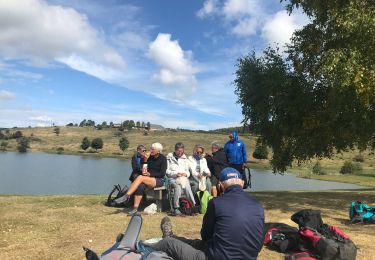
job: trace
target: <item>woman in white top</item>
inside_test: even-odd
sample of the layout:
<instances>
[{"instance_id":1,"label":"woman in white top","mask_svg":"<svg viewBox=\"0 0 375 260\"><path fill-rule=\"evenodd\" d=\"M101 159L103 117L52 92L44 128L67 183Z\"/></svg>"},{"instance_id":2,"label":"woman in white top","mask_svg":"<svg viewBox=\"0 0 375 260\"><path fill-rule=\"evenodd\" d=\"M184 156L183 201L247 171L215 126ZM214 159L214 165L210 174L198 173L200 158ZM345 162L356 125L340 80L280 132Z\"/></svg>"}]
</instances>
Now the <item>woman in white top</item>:
<instances>
[{"instance_id":1,"label":"woman in white top","mask_svg":"<svg viewBox=\"0 0 375 260\"><path fill-rule=\"evenodd\" d=\"M195 194L198 190L202 191L206 190L210 192L211 188L211 184L210 179L211 174L209 168L208 168L206 159L204 157L204 147L201 145L196 145L193 152L193 156L189 156L190 169L191 173L190 177L190 181L192 185L192 189Z\"/></svg>"}]
</instances>

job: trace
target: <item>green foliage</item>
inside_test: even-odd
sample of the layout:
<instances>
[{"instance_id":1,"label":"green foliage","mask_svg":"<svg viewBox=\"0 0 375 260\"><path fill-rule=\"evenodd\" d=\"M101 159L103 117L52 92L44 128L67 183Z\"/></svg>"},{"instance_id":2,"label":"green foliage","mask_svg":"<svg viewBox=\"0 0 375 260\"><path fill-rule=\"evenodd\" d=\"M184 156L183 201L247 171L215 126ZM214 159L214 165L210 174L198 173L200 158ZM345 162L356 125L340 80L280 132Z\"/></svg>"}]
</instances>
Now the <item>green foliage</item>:
<instances>
[{"instance_id":1,"label":"green foliage","mask_svg":"<svg viewBox=\"0 0 375 260\"><path fill-rule=\"evenodd\" d=\"M29 139L25 137L21 137L17 139L17 144L18 142L17 149L18 151L22 153L23 153L27 152L27 148L29 148Z\"/></svg>"},{"instance_id":2,"label":"green foliage","mask_svg":"<svg viewBox=\"0 0 375 260\"><path fill-rule=\"evenodd\" d=\"M256 159L268 159L268 149L266 145L262 143L261 139L259 137L258 139L253 153L253 157Z\"/></svg>"},{"instance_id":3,"label":"green foliage","mask_svg":"<svg viewBox=\"0 0 375 260\"><path fill-rule=\"evenodd\" d=\"M98 149L102 149L103 147L103 140L100 138L97 138L93 139L91 143L91 147L97 151Z\"/></svg>"},{"instance_id":4,"label":"green foliage","mask_svg":"<svg viewBox=\"0 0 375 260\"><path fill-rule=\"evenodd\" d=\"M63 154L64 150L64 148L63 147L59 147L56 149L58 155L59 154Z\"/></svg>"},{"instance_id":5,"label":"green foliage","mask_svg":"<svg viewBox=\"0 0 375 260\"><path fill-rule=\"evenodd\" d=\"M119 147L124 153L124 150L128 148L129 146L129 142L127 138L126 137L122 137L119 141Z\"/></svg>"},{"instance_id":6,"label":"green foliage","mask_svg":"<svg viewBox=\"0 0 375 260\"><path fill-rule=\"evenodd\" d=\"M2 141L0 145L0 150L6 151L7 150L8 142L4 141Z\"/></svg>"},{"instance_id":7,"label":"green foliage","mask_svg":"<svg viewBox=\"0 0 375 260\"><path fill-rule=\"evenodd\" d=\"M274 153L271 161L274 171L285 171L287 166L290 166L293 160L303 161L315 157L331 157L335 151L339 152L357 146L362 150L370 146L375 149L375 18L375 2L367 0L329 1L307 0L285 0L290 3L287 8L291 12L297 7L302 7L303 11L311 17L311 23L296 32L290 45L287 46L287 60L277 50L269 48L265 50L262 57L256 57L254 53L240 59L237 66L235 84L239 102L242 106L245 124L249 124L256 133L262 135L266 144L272 147Z\"/></svg>"},{"instance_id":8,"label":"green foliage","mask_svg":"<svg viewBox=\"0 0 375 260\"><path fill-rule=\"evenodd\" d=\"M326 173L321 166L320 162L318 160L313 167L312 169L312 173L316 175L326 175Z\"/></svg>"},{"instance_id":9,"label":"green foliage","mask_svg":"<svg viewBox=\"0 0 375 260\"><path fill-rule=\"evenodd\" d=\"M85 151L91 146L91 144L90 140L86 137L84 137L81 144L81 148Z\"/></svg>"},{"instance_id":10,"label":"green foliage","mask_svg":"<svg viewBox=\"0 0 375 260\"><path fill-rule=\"evenodd\" d=\"M147 130L150 130L151 129L151 125L150 122L147 122L146 126Z\"/></svg>"},{"instance_id":11,"label":"green foliage","mask_svg":"<svg viewBox=\"0 0 375 260\"><path fill-rule=\"evenodd\" d=\"M15 139L21 138L23 135L23 133L22 132L18 130L19 131L17 131L14 133L13 133L12 137Z\"/></svg>"},{"instance_id":12,"label":"green foliage","mask_svg":"<svg viewBox=\"0 0 375 260\"><path fill-rule=\"evenodd\" d=\"M345 161L343 166L341 167L340 172L342 174L354 174L361 173L362 171L362 165L359 163L354 163L350 161Z\"/></svg>"}]
</instances>

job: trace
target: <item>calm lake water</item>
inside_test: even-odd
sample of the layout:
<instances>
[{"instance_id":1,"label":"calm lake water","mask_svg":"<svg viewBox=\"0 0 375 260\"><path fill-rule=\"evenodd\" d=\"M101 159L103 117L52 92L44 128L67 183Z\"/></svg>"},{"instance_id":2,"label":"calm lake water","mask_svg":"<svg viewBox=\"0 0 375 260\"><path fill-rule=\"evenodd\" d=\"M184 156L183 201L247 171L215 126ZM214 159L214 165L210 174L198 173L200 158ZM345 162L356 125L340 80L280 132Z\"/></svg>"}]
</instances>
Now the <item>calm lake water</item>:
<instances>
[{"instance_id":1,"label":"calm lake water","mask_svg":"<svg viewBox=\"0 0 375 260\"><path fill-rule=\"evenodd\" d=\"M128 178L131 171L131 167L130 160L123 160L111 158L98 158L82 156L49 154L39 153L28 153L22 154L14 152L0 152L0 194L108 194L114 184L129 184ZM283 190L317 190L340 189L357 189L362 187L357 185L297 178L294 174L277 175L273 174L269 171L261 170L252 170L252 186L251 190L256 191Z\"/></svg>"}]
</instances>

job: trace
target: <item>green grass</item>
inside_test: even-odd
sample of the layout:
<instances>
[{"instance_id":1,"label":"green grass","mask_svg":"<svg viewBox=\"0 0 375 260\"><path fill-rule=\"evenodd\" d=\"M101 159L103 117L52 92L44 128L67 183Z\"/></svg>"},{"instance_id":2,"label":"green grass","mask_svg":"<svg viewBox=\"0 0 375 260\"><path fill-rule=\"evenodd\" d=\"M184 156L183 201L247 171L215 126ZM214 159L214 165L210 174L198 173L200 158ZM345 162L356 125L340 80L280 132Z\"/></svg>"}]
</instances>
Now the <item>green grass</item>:
<instances>
[{"instance_id":1,"label":"green grass","mask_svg":"<svg viewBox=\"0 0 375 260\"><path fill-rule=\"evenodd\" d=\"M105 196L90 195L82 196L53 196L0 196L0 259L26 259L85 259L81 246L86 246L100 253L111 246L114 242L117 234L123 232L127 225L130 218L119 209L102 206ZM352 200L364 200L371 205L375 205L375 189L363 191L285 192L263 192L251 193L264 205L266 222L281 222L296 226L289 218L293 213L304 208L320 209L325 223L337 226L349 235L359 248L357 260L366 259L375 254L375 248L373 244L375 234L372 226L349 225L348 216L348 206ZM191 217L178 217L172 218L173 227L176 234L192 238L199 238L202 219L202 215ZM161 213L151 216L143 215L144 220L140 239L155 237L160 237L160 220L167 214ZM263 248L258 259L283 259L283 255Z\"/></svg>"}]
</instances>

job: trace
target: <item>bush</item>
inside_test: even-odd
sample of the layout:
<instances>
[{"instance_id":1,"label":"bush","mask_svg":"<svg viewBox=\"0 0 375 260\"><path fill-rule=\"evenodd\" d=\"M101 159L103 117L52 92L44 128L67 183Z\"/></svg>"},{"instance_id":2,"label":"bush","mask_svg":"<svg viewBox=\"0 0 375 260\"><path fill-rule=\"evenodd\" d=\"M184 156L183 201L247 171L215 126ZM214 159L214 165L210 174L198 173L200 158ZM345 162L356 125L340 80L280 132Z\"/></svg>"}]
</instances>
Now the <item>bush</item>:
<instances>
[{"instance_id":1,"label":"bush","mask_svg":"<svg viewBox=\"0 0 375 260\"><path fill-rule=\"evenodd\" d=\"M81 144L81 148L85 151L91 146L91 144L90 140L86 137L84 137Z\"/></svg>"},{"instance_id":2,"label":"bush","mask_svg":"<svg viewBox=\"0 0 375 260\"><path fill-rule=\"evenodd\" d=\"M342 174L354 174L362 172L362 165L359 163L354 163L350 161L345 161L343 166L341 167L340 172Z\"/></svg>"},{"instance_id":3,"label":"bush","mask_svg":"<svg viewBox=\"0 0 375 260\"><path fill-rule=\"evenodd\" d=\"M258 139L256 145L255 149L253 153L253 157L256 159L268 159L268 150L267 146L261 143L260 139Z\"/></svg>"},{"instance_id":4,"label":"bush","mask_svg":"<svg viewBox=\"0 0 375 260\"><path fill-rule=\"evenodd\" d=\"M27 148L29 148L29 142L28 138L24 137L21 137L17 139L18 144L17 149L19 152L23 153L27 152Z\"/></svg>"},{"instance_id":5,"label":"bush","mask_svg":"<svg viewBox=\"0 0 375 260\"><path fill-rule=\"evenodd\" d=\"M312 169L312 173L316 175L325 175L326 173L321 166L319 161L317 161L313 167Z\"/></svg>"},{"instance_id":6,"label":"bush","mask_svg":"<svg viewBox=\"0 0 375 260\"><path fill-rule=\"evenodd\" d=\"M0 145L0 150L6 151L8 146L8 142L4 141L2 141Z\"/></svg>"},{"instance_id":7,"label":"bush","mask_svg":"<svg viewBox=\"0 0 375 260\"><path fill-rule=\"evenodd\" d=\"M64 148L62 147L58 147L56 151L57 151L57 154L63 154L64 150Z\"/></svg>"},{"instance_id":8,"label":"bush","mask_svg":"<svg viewBox=\"0 0 375 260\"><path fill-rule=\"evenodd\" d=\"M103 147L103 140L100 138L97 138L93 139L91 143L91 147L97 151L98 149L102 149Z\"/></svg>"},{"instance_id":9,"label":"bush","mask_svg":"<svg viewBox=\"0 0 375 260\"><path fill-rule=\"evenodd\" d=\"M119 147L124 153L124 150L128 148L129 146L129 142L127 138L126 137L122 137L119 141Z\"/></svg>"},{"instance_id":10,"label":"bush","mask_svg":"<svg viewBox=\"0 0 375 260\"><path fill-rule=\"evenodd\" d=\"M359 155L354 156L353 161L358 162L364 162L365 160L363 155L361 154L357 154Z\"/></svg>"}]
</instances>

